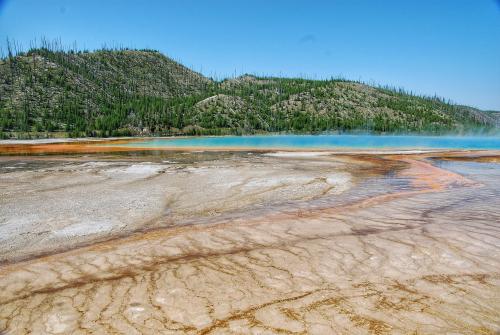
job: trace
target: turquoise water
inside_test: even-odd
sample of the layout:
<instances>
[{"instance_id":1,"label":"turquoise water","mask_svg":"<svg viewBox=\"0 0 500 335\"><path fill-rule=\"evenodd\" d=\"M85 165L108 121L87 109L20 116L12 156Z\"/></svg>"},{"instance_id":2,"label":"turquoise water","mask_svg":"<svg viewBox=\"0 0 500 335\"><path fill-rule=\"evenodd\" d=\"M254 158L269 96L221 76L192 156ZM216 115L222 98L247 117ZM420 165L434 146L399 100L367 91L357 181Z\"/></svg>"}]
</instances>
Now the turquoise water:
<instances>
[{"instance_id":1,"label":"turquoise water","mask_svg":"<svg viewBox=\"0 0 500 335\"><path fill-rule=\"evenodd\" d=\"M440 136L391 136L369 135L274 135L272 136L244 136L204 137L161 138L116 145L118 146L135 147L180 148L190 147L209 148L239 147L244 148L267 149L287 148L292 149L324 149L347 148L363 148L367 149L378 148L411 149L500 149L500 137L462 137Z\"/></svg>"}]
</instances>

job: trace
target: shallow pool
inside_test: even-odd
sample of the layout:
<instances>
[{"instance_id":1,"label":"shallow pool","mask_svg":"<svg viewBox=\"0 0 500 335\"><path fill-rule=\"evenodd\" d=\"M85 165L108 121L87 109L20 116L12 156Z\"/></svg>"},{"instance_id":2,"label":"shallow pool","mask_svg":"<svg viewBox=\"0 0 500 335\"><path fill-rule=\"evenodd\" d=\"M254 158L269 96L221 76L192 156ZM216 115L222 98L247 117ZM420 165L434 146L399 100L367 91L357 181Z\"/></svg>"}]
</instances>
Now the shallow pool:
<instances>
[{"instance_id":1,"label":"shallow pool","mask_svg":"<svg viewBox=\"0 0 500 335\"><path fill-rule=\"evenodd\" d=\"M500 137L444 136L394 136L372 135L272 135L268 136L251 136L197 137L163 138L133 141L123 144L116 144L116 146L154 148L234 148L276 149L280 148L287 149L324 149L347 148L364 148L369 149L373 148L406 149L500 149Z\"/></svg>"}]
</instances>

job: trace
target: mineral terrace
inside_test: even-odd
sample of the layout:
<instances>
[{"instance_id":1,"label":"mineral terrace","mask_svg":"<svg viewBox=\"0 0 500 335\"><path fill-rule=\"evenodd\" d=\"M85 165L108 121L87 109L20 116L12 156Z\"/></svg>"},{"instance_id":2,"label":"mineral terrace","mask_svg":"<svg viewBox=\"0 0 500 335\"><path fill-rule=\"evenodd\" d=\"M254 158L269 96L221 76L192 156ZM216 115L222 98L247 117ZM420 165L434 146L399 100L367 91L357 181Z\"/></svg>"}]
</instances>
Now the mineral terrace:
<instances>
[{"instance_id":1,"label":"mineral terrace","mask_svg":"<svg viewBox=\"0 0 500 335\"><path fill-rule=\"evenodd\" d=\"M369 154L318 152L181 152L147 151L84 153L53 153L49 155L19 155L11 150L0 158L0 333L11 334L498 334L500 327L500 164L497 152L396 154L385 153Z\"/></svg>"}]
</instances>

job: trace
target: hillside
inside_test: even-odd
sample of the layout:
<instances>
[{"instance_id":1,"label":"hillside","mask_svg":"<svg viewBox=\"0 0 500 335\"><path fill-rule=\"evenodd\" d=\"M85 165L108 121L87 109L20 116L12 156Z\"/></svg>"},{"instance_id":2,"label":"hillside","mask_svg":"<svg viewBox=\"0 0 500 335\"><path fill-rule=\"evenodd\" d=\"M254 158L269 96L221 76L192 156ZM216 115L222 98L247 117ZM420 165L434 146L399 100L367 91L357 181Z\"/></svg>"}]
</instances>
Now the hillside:
<instances>
[{"instance_id":1,"label":"hillside","mask_svg":"<svg viewBox=\"0 0 500 335\"><path fill-rule=\"evenodd\" d=\"M41 48L0 60L0 134L4 137L22 132L48 137L52 132L64 132L74 136L213 134L235 134L265 132L297 132L354 131L436 133L453 132L460 133L477 131L494 132L498 127L498 114L481 111L472 107L453 105L436 98L427 98L410 95L402 91L373 87L360 83L341 80L315 80L276 78L261 78L247 75L219 82L205 77L152 50L104 50L93 52L61 52Z\"/></svg>"},{"instance_id":2,"label":"hillside","mask_svg":"<svg viewBox=\"0 0 500 335\"><path fill-rule=\"evenodd\" d=\"M487 111L487 113L489 113L491 117L494 117L492 118L496 119L497 128L498 127L500 127L500 111Z\"/></svg>"}]
</instances>

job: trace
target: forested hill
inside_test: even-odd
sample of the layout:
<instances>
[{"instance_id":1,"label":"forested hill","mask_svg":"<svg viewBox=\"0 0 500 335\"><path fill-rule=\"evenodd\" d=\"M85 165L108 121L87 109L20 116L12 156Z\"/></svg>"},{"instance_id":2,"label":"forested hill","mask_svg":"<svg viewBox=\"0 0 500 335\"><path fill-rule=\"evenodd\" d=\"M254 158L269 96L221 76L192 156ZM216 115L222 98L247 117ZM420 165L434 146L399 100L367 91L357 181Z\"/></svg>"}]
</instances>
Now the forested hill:
<instances>
[{"instance_id":1,"label":"forested hill","mask_svg":"<svg viewBox=\"0 0 500 335\"><path fill-rule=\"evenodd\" d=\"M498 129L499 114L447 103L440 99L419 97L395 90L368 86L364 84L342 80L317 80L274 78L261 78L248 75L220 82L209 79L152 50L103 50L92 52L60 52L41 48L0 59L0 136L5 137L23 134L27 136L47 136L64 133L75 136L166 135L189 134L234 134L272 132L310 133L337 131L437 133L494 132Z\"/></svg>"}]
</instances>

